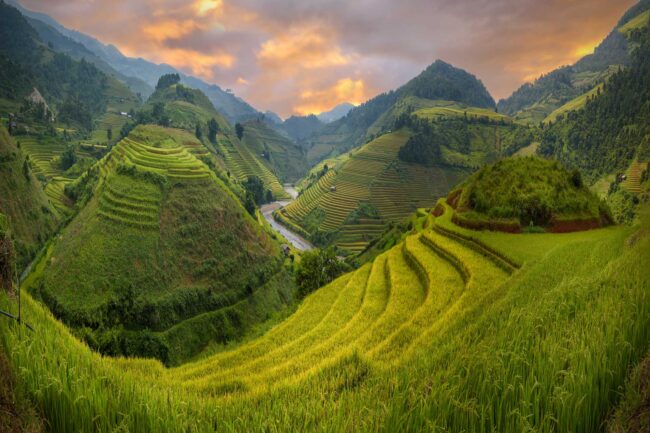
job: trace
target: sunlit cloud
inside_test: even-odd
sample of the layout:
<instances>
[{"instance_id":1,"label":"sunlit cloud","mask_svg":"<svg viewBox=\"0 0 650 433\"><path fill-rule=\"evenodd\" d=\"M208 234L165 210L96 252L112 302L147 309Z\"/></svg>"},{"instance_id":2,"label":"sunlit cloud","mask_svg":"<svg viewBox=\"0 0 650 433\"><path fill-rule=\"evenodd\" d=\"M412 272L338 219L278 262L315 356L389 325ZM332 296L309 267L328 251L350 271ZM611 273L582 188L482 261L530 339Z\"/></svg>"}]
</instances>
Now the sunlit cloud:
<instances>
[{"instance_id":1,"label":"sunlit cloud","mask_svg":"<svg viewBox=\"0 0 650 433\"><path fill-rule=\"evenodd\" d=\"M332 35L324 35L322 30L315 26L299 26L266 41L261 46L257 58L265 65L273 67L298 68L312 69L324 67L346 65L351 61L350 57L343 54L339 47L332 44Z\"/></svg>"},{"instance_id":2,"label":"sunlit cloud","mask_svg":"<svg viewBox=\"0 0 650 433\"><path fill-rule=\"evenodd\" d=\"M222 0L200 0L196 2L196 9L199 16L205 16L206 14L218 11L222 8L223 4Z\"/></svg>"},{"instance_id":3,"label":"sunlit cloud","mask_svg":"<svg viewBox=\"0 0 650 433\"><path fill-rule=\"evenodd\" d=\"M348 102L357 105L368 99L369 95L366 95L364 81L361 79L354 80L350 78L345 78L337 81L332 87L319 90L309 90L303 91L300 95L300 100L293 110L294 114L304 115L312 113L317 114L324 112L341 103Z\"/></svg>"},{"instance_id":4,"label":"sunlit cloud","mask_svg":"<svg viewBox=\"0 0 650 433\"><path fill-rule=\"evenodd\" d=\"M181 21L169 19L165 19L157 22L142 24L142 31L146 37L152 41L161 42L170 39L178 38L186 35L200 28L199 24L192 20L183 20Z\"/></svg>"},{"instance_id":5,"label":"sunlit cloud","mask_svg":"<svg viewBox=\"0 0 650 433\"><path fill-rule=\"evenodd\" d=\"M343 101L359 103L381 92L399 87L439 57L478 76L497 99L508 96L520 85L560 66L570 64L592 51L613 27L621 16L636 0L449 0L411 0L404 2L331 0L309 1L283 0L18 0L27 8L49 14L66 26L90 34L130 55L173 66L224 88L230 88L261 111L270 109L283 116L324 111Z\"/></svg>"}]
</instances>

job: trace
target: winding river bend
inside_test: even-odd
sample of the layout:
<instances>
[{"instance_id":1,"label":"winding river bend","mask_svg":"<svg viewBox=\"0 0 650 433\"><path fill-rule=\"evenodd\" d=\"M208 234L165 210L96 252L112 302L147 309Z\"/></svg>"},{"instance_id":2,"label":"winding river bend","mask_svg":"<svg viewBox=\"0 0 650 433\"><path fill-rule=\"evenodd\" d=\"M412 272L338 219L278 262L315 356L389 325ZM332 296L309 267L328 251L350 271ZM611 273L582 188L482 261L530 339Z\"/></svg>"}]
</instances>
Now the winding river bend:
<instances>
[{"instance_id":1,"label":"winding river bend","mask_svg":"<svg viewBox=\"0 0 650 433\"><path fill-rule=\"evenodd\" d=\"M292 200L277 201L264 205L260 209L264 217L272 227L275 230L283 236L298 250L303 251L314 249L315 246L301 236L280 223L273 218L273 212L287 205L297 198L298 194L294 187L288 185L284 185L285 191L291 196Z\"/></svg>"}]
</instances>

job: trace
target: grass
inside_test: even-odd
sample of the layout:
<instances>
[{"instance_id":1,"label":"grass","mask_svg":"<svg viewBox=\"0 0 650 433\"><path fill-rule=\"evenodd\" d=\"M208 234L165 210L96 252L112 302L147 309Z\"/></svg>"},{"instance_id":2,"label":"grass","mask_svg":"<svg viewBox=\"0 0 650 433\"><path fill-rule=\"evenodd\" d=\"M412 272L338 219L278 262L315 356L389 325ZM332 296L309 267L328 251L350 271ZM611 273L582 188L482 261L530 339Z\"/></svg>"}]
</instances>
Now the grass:
<instances>
[{"instance_id":1,"label":"grass","mask_svg":"<svg viewBox=\"0 0 650 433\"><path fill-rule=\"evenodd\" d=\"M545 234L518 235L469 231L452 225L447 211L434 222L458 234L470 236L520 264L511 276L470 243L460 242L453 236L423 228L365 266L308 296L294 314L256 340L169 370L154 361L105 358L93 353L79 342L40 305L26 296L24 316L37 328L38 338L16 326L0 327L0 344L7 349L13 370L55 431L208 431L410 431L590 432L600 429L609 409L616 404L629 369L647 353L650 336L650 270L644 265L650 255L650 220L646 211L635 228L619 227L563 235ZM1 307L10 308L9 300L1 294Z\"/></svg>"},{"instance_id":2,"label":"grass","mask_svg":"<svg viewBox=\"0 0 650 433\"><path fill-rule=\"evenodd\" d=\"M635 17L623 26L618 29L618 31L626 35L627 35L634 30L642 28L648 25L650 21L650 9L640 14Z\"/></svg>"}]
</instances>

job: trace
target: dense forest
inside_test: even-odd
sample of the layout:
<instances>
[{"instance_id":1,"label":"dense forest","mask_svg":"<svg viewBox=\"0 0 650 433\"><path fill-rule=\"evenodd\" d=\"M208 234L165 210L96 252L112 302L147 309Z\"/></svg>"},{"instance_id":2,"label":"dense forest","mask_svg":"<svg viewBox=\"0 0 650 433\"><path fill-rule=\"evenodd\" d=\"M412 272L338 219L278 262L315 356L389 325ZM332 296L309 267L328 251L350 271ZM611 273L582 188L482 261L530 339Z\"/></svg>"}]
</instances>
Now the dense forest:
<instances>
[{"instance_id":1,"label":"dense forest","mask_svg":"<svg viewBox=\"0 0 650 433\"><path fill-rule=\"evenodd\" d=\"M650 97L650 30L646 29L632 31L630 39L638 45L633 54L633 60L630 68L620 69L604 86L604 91L599 96L588 99L585 108L579 111L572 111L544 131L542 143L539 149L540 154L558 159L568 165L579 168L592 180L616 170L623 171L637 154L642 159L650 157L650 107L647 102Z\"/></svg>"},{"instance_id":2,"label":"dense forest","mask_svg":"<svg viewBox=\"0 0 650 433\"><path fill-rule=\"evenodd\" d=\"M37 88L62 121L72 124L76 124L88 130L92 128L92 117L106 110L107 99L105 94L107 86L107 76L92 64L83 60L77 62L65 54L53 52L50 48L42 44L36 32L18 11L0 1L0 77L5 78L0 85L0 90L5 97L21 101L33 87Z\"/></svg>"}]
</instances>

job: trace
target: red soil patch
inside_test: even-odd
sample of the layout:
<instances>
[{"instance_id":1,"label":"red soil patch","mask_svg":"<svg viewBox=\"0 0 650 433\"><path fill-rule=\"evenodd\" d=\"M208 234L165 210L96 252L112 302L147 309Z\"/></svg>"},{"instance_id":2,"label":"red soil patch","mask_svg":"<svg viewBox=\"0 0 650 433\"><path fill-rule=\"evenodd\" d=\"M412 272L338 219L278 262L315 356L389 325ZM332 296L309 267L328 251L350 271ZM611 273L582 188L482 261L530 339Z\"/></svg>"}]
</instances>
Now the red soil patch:
<instances>
[{"instance_id":1,"label":"red soil patch","mask_svg":"<svg viewBox=\"0 0 650 433\"><path fill-rule=\"evenodd\" d=\"M573 232L590 230L600 228L603 226L599 218L592 218L588 219L567 220L557 221L553 221L548 229L551 233L566 233Z\"/></svg>"}]
</instances>

